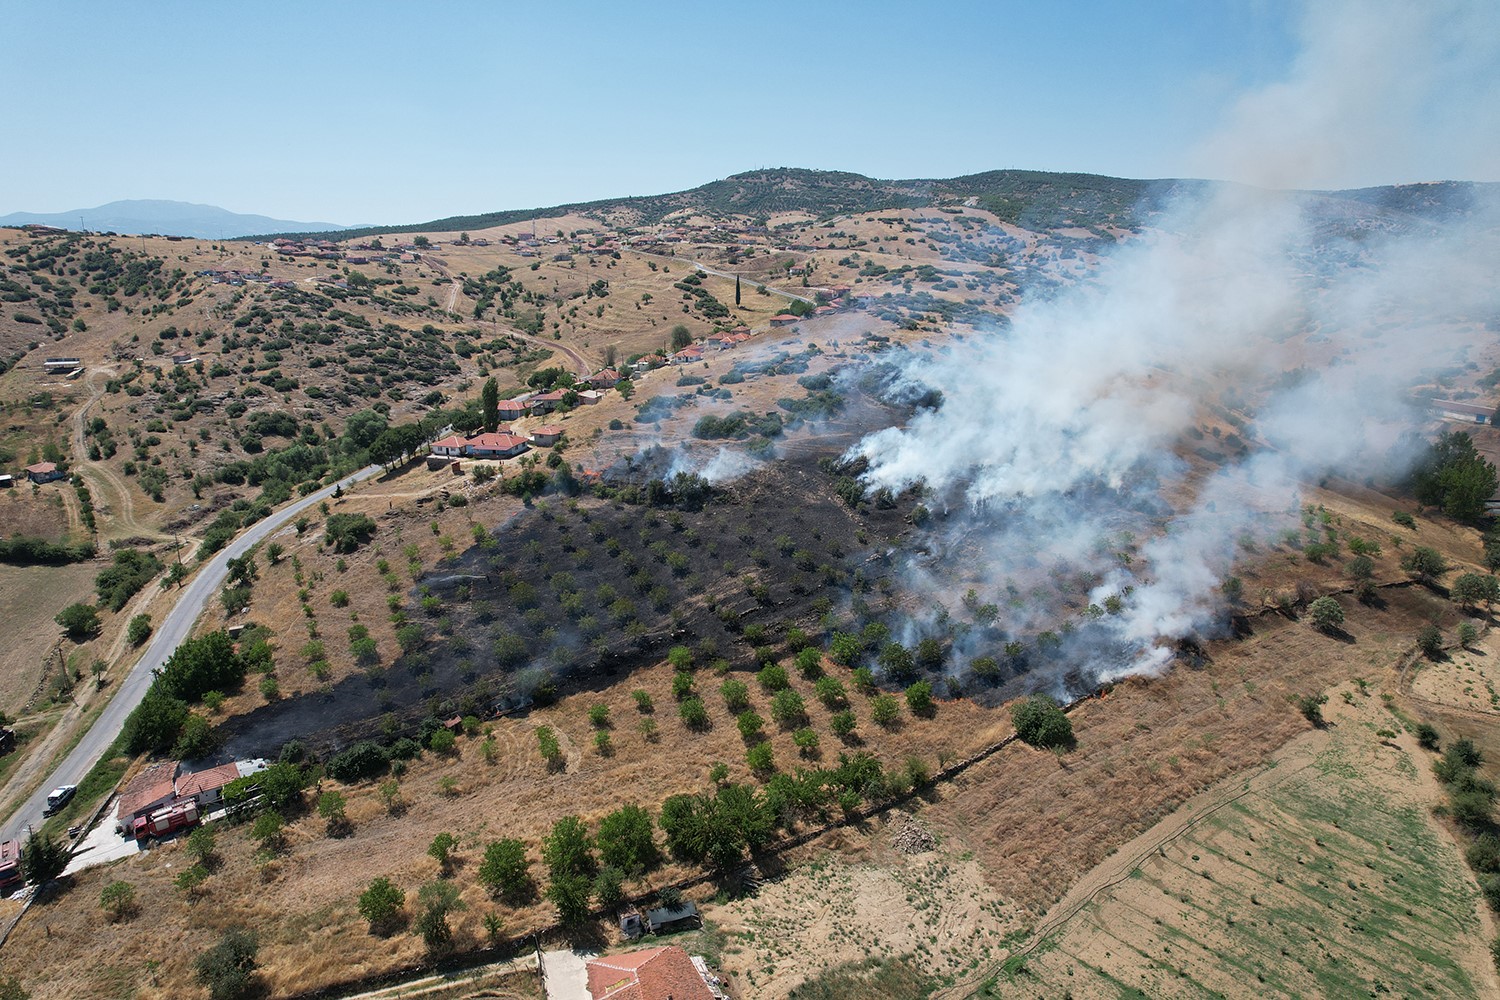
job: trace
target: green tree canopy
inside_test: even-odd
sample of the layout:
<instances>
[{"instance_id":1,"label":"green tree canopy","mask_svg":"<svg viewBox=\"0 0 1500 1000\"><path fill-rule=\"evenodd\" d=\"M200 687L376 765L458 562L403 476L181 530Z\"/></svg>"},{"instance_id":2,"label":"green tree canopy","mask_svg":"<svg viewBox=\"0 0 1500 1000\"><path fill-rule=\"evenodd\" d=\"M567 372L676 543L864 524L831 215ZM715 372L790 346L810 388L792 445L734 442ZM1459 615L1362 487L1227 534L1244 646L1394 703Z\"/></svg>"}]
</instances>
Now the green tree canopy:
<instances>
[{"instance_id":1,"label":"green tree canopy","mask_svg":"<svg viewBox=\"0 0 1500 1000\"><path fill-rule=\"evenodd\" d=\"M506 838L492 842L487 846L477 874L480 882L490 891L513 903L521 903L531 898L535 890L525 843L518 839Z\"/></svg>"},{"instance_id":2,"label":"green tree canopy","mask_svg":"<svg viewBox=\"0 0 1500 1000\"><path fill-rule=\"evenodd\" d=\"M575 815L563 817L555 822L543 845L543 858L554 880L561 874L577 874L592 875L595 867L594 843L581 819Z\"/></svg>"},{"instance_id":3,"label":"green tree canopy","mask_svg":"<svg viewBox=\"0 0 1500 1000\"><path fill-rule=\"evenodd\" d=\"M1411 482L1413 492L1423 504L1439 507L1449 516L1461 521L1472 522L1483 516L1486 502L1494 495L1500 482L1495 467L1478 453L1469 434L1462 431L1453 431L1441 436L1433 443L1412 473Z\"/></svg>"},{"instance_id":4,"label":"green tree canopy","mask_svg":"<svg viewBox=\"0 0 1500 1000\"><path fill-rule=\"evenodd\" d=\"M605 865L630 875L637 875L656 867L660 862L660 854L653 837L654 826L650 813L639 805L629 804L607 815L600 821L597 840L601 857Z\"/></svg>"},{"instance_id":5,"label":"green tree canopy","mask_svg":"<svg viewBox=\"0 0 1500 1000\"><path fill-rule=\"evenodd\" d=\"M1017 703L1011 710L1012 721L1019 738L1031 745L1046 748L1065 748L1073 746L1074 738L1071 721L1054 699L1044 695L1036 695Z\"/></svg>"},{"instance_id":6,"label":"green tree canopy","mask_svg":"<svg viewBox=\"0 0 1500 1000\"><path fill-rule=\"evenodd\" d=\"M498 412L499 394L498 381L492 376L483 385L481 394L482 414L482 424L485 432L493 432L498 428L499 422Z\"/></svg>"},{"instance_id":7,"label":"green tree canopy","mask_svg":"<svg viewBox=\"0 0 1500 1000\"><path fill-rule=\"evenodd\" d=\"M1343 610L1337 601L1332 596L1325 596L1315 599L1309 606L1309 616L1314 627L1325 632L1332 632L1338 629L1343 625L1345 618Z\"/></svg>"},{"instance_id":8,"label":"green tree canopy","mask_svg":"<svg viewBox=\"0 0 1500 1000\"><path fill-rule=\"evenodd\" d=\"M360 896L358 902L359 913L369 922L372 932L380 932L391 927L405 904L405 892L384 877L376 877Z\"/></svg>"},{"instance_id":9,"label":"green tree canopy","mask_svg":"<svg viewBox=\"0 0 1500 1000\"><path fill-rule=\"evenodd\" d=\"M224 933L218 943L197 958L195 965L198 981L209 989L211 1000L236 1000L249 995L252 989L258 951L258 938L252 930L232 929Z\"/></svg>"},{"instance_id":10,"label":"green tree canopy","mask_svg":"<svg viewBox=\"0 0 1500 1000\"><path fill-rule=\"evenodd\" d=\"M56 615L55 620L64 630L68 637L77 642L84 642L100 630L100 620L93 606L79 602L68 606Z\"/></svg>"}]
</instances>

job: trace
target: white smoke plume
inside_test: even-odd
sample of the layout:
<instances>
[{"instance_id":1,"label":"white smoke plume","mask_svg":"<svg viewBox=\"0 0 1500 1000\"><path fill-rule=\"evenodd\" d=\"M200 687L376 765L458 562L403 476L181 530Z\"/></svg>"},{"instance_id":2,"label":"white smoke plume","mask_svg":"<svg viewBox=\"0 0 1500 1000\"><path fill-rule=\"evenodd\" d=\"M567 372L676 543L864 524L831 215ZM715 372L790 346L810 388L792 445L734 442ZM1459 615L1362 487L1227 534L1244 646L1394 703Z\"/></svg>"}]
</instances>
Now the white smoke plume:
<instances>
[{"instance_id":1,"label":"white smoke plume","mask_svg":"<svg viewBox=\"0 0 1500 1000\"><path fill-rule=\"evenodd\" d=\"M1500 162L1478 163L1500 141L1495 54L1500 51L1500 8L1451 4L1345 3L1311 5L1304 23L1304 50L1286 80L1242 98L1199 156L1215 173L1260 184L1186 185L1165 218L1107 258L1090 281L1041 302L1022 299L1009 328L909 362L903 377L943 391L943 405L864 439L849 454L868 459L867 485L898 490L921 482L958 512L946 522L934 557L908 578L949 607L962 585L943 576L977 579L990 591L1018 590L1015 579L1063 566L1101 581L1089 596L1096 603L1128 592L1121 611L1093 624L1090 640L1068 644L1072 667L1094 681L1162 668L1170 657L1161 644L1202 630L1221 610L1217 590L1244 536L1266 533L1268 513L1294 511L1297 483L1335 471L1360 480L1383 469L1412 414L1406 396L1418 372L1490 348L1482 324L1499 313L1500 221L1492 191L1476 188L1470 211L1437 220L1336 197L1278 191L1370 177L1383 161L1421 166L1404 148L1428 139L1455 142L1452 163L1493 172ZM1206 477L1189 475L1187 438L1230 397L1256 417L1240 430L1246 446ZM1128 565L1104 540L1131 523L1129 511L1153 528ZM1468 114L1493 126L1478 138L1456 139L1449 125ZM1035 603L1017 599L1007 628L1040 627ZM963 550L963 567L943 565Z\"/></svg>"}]
</instances>

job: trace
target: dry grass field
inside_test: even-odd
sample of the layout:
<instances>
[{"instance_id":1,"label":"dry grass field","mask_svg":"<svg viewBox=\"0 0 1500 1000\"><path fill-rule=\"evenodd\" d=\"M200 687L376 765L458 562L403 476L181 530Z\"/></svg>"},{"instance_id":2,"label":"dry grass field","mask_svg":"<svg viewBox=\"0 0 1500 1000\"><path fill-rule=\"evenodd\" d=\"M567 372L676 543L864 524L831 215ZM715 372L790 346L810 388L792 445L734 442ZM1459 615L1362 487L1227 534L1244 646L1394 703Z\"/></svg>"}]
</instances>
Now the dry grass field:
<instances>
[{"instance_id":1,"label":"dry grass field","mask_svg":"<svg viewBox=\"0 0 1500 1000\"><path fill-rule=\"evenodd\" d=\"M250 925L261 929L263 967L276 995L307 990L423 961L423 945L414 933L372 937L355 910L355 899L372 877L388 876L412 896L439 871L425 849L436 833L451 832L460 840L455 877L468 908L453 921L459 947L474 947L484 942L483 917L493 911L503 916L507 938L519 938L552 920L550 904L511 908L490 900L473 875L487 841L505 836L526 839L536 862L541 838L556 818L572 812L591 822L626 801L656 808L666 796L708 788L710 764L725 762L732 782L752 780L744 758L745 745L716 691L718 677L701 670L698 677L713 726L697 734L677 720L669 667L645 669L602 691L581 693L523 717L492 722L499 753L494 764L483 761L479 738L464 738L451 758L427 753L400 777L401 814L391 816L373 781L344 789L354 830L347 838L329 838L315 812L291 824L287 852L270 862L258 861L245 827L220 828L221 862L199 896L185 897L171 882L187 863L180 843L163 845L132 861L86 871L63 896L33 909L4 948L4 967L18 971L36 996L81 998L122 995L127 986L143 999L171 994L188 974L190 960L229 926ZM854 696L863 746L897 769L914 755L933 771L944 758L963 755L1004 736L1010 727L1005 715L964 702L945 703L933 720L910 719L887 733L869 721L866 698ZM98 890L117 878L135 883L143 915L118 925L100 921ZM788 732L768 722L767 735L779 766L787 770L819 760L800 756ZM823 761L844 749L827 730L827 713L812 696L809 683L793 681L809 703L809 725L823 735ZM533 733L538 724L553 727L567 756L566 770L549 773ZM595 750L588 710L597 703L610 707L612 753ZM648 890L692 871L669 865L632 889ZM656 711L643 717L629 693L637 687L651 693ZM648 741L637 726L647 716L657 721L660 742ZM765 715L768 698L755 690L751 702ZM32 979L24 969L51 968L48 979Z\"/></svg>"},{"instance_id":2,"label":"dry grass field","mask_svg":"<svg viewBox=\"0 0 1500 1000\"><path fill-rule=\"evenodd\" d=\"M937 836L936 852L905 857L890 842L905 821L901 813L887 814L884 822L822 842L828 853L790 873L755 899L710 908L709 915L727 935L725 965L759 996L854 996L854 985L873 981L860 964L916 970L923 990L961 998L980 988L992 968L1043 926L1054 932L1057 912L1068 908L1078 888L1105 882L1134 836L1153 844L1199 814L1197 803L1231 797L1257 769L1277 777L1316 759L1308 775L1327 782L1362 776L1350 790L1287 785L1297 793L1279 807L1291 812L1326 808L1328 797L1347 794L1349 819L1321 814L1297 823L1365 822L1359 834L1422 844L1391 857L1386 883L1422 884L1438 876L1453 890L1426 942L1438 941L1454 983L1468 983L1469 995L1484 995L1484 936L1475 909L1477 892L1450 840L1432 830L1424 814L1441 799L1426 772L1430 756L1402 734L1399 750L1385 745L1375 729L1404 730L1382 695L1395 690L1395 665L1415 628L1444 605L1424 592L1395 590L1383 612L1350 606L1349 644L1273 614L1260 616L1246 641L1212 644L1205 669L1180 668L1164 678L1126 682L1073 713L1079 749L1060 757L1016 746L976 766L913 810L917 820ZM1119 995L1107 981L1088 989L1076 970L1073 978L1008 978L997 995ZM1335 688L1352 693L1329 706L1330 731L1313 731L1289 701L1291 694ZM1346 925L1324 944L1323 961L1352 962L1370 946ZM1219 914L1226 908L1202 897L1220 884L1189 870L1193 914ZM1159 961L1145 981L1124 977L1119 989L1144 989L1144 995L1202 995L1189 984L1162 994ZM1265 871L1265 892L1250 886L1255 874L1241 872L1233 882L1239 892L1276 898L1275 871ZM1415 943L1402 968L1420 983L1425 953ZM1193 853L1183 846L1150 863L1177 870ZM1404 813L1387 818L1373 804L1388 794L1407 804ZM1365 859L1353 841L1340 844L1341 864ZM817 972L837 965L841 970L825 994ZM1215 958L1200 956L1196 974L1206 977ZM1259 811L1248 802L1223 815L1236 816ZM1240 944L1227 939L1215 945L1231 956ZM1092 957L1107 972L1114 966L1099 953ZM1239 853L1214 848L1220 862ZM1310 990L1293 979L1292 995ZM1207 982L1209 990L1226 988L1220 979Z\"/></svg>"}]
</instances>

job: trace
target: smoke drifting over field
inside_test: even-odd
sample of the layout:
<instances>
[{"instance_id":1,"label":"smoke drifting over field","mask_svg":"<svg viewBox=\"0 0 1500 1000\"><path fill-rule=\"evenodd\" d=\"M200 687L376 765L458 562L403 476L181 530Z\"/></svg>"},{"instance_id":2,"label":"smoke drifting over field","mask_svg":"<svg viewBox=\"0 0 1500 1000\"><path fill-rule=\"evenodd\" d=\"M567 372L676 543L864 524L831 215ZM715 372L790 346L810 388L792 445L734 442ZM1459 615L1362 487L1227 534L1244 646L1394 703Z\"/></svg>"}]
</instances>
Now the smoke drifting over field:
<instances>
[{"instance_id":1,"label":"smoke drifting over field","mask_svg":"<svg viewBox=\"0 0 1500 1000\"><path fill-rule=\"evenodd\" d=\"M970 585L984 602L1011 599L1001 625L1013 632L1055 629L1067 617L1016 584L1045 572L1091 580L1093 605L1130 592L1116 613L1090 618L1061 642L1066 666L1096 680L1161 669L1170 655L1160 643L1206 630L1222 615L1218 588L1243 537L1261 538L1294 507L1297 483L1332 472L1363 478L1395 471L1404 458L1394 446L1414 417L1403 402L1419 370L1454 363L1499 307L1493 278L1500 263L1496 205L1477 203L1440 221L1321 196L1222 183L1185 189L1167 215L1105 260L1092 281L1044 301L1023 301L1008 328L908 362L903 379L942 390L943 405L863 440L850 453L868 460L867 486L897 490L924 482L953 514L938 529L934 556L911 568L915 583L951 609ZM1430 132L1425 114L1443 100L1437 138L1447 138L1455 100L1477 123L1496 119L1493 70L1500 20L1492 12L1355 3L1317 7L1307 16L1305 49L1288 80L1241 99L1224 130L1205 143L1201 162L1267 186L1302 187L1341 177ZM1225 403L1247 421L1207 472L1184 461L1197 426L1226 416ZM1476 155L1500 133L1499 126L1471 144ZM1149 536L1137 547L1121 532L1144 527ZM1455 65L1475 78L1456 90Z\"/></svg>"}]
</instances>

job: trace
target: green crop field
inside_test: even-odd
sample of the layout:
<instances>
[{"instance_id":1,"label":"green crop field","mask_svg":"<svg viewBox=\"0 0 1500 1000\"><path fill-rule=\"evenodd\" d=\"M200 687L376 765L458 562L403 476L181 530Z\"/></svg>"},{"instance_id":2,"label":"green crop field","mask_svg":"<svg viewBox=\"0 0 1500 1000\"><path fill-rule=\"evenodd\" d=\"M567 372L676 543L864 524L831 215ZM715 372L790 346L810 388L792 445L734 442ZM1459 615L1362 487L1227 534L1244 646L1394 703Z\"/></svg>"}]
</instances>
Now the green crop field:
<instances>
[{"instance_id":1,"label":"green crop field","mask_svg":"<svg viewBox=\"0 0 1500 1000\"><path fill-rule=\"evenodd\" d=\"M1149 856L1125 880L1097 897L1029 955L1015 957L978 995L1106 997L1213 997L1245 995L1320 997L1478 997L1479 989L1466 966L1480 932L1475 889L1454 846L1434 825L1416 794L1420 772L1429 762L1382 742L1371 724L1350 721L1336 729L1315 758L1263 792L1239 797Z\"/></svg>"}]
</instances>

